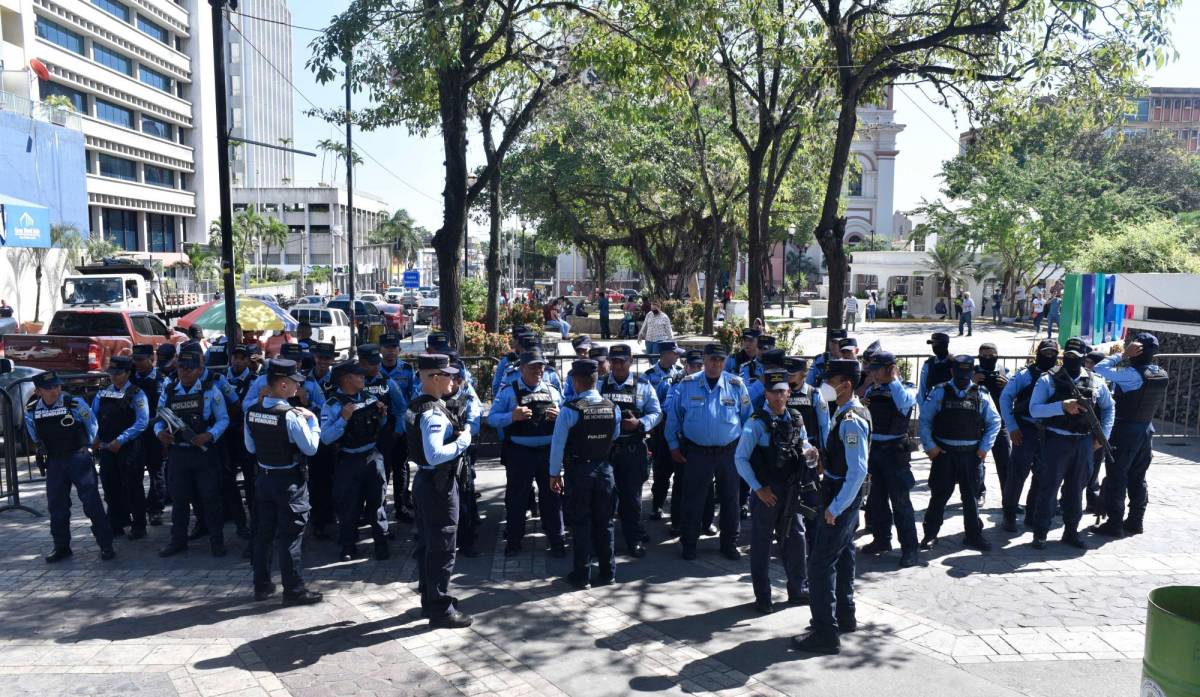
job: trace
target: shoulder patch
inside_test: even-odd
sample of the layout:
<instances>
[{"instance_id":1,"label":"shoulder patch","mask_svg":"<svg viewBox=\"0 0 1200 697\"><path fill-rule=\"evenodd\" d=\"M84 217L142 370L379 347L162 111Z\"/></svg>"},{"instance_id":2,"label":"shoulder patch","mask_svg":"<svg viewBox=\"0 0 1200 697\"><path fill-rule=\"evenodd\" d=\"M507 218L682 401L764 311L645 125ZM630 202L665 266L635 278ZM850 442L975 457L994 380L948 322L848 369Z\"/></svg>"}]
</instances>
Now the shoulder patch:
<instances>
[{"instance_id":1,"label":"shoulder patch","mask_svg":"<svg viewBox=\"0 0 1200 697\"><path fill-rule=\"evenodd\" d=\"M850 433L846 434L845 441L845 445L848 447L857 447L860 442L859 433Z\"/></svg>"},{"instance_id":2,"label":"shoulder patch","mask_svg":"<svg viewBox=\"0 0 1200 697\"><path fill-rule=\"evenodd\" d=\"M731 376L729 379L729 383L734 385L739 386L743 384L743 379L739 376Z\"/></svg>"}]
</instances>

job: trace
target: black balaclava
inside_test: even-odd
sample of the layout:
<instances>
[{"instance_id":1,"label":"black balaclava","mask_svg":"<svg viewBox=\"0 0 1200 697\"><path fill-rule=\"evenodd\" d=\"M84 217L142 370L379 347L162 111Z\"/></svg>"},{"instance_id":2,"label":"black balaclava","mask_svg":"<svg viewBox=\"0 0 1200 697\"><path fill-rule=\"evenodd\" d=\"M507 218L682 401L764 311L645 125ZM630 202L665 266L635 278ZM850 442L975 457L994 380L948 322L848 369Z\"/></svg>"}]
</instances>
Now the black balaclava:
<instances>
[{"instance_id":1,"label":"black balaclava","mask_svg":"<svg viewBox=\"0 0 1200 697\"><path fill-rule=\"evenodd\" d=\"M970 386L972 377L974 372L973 366L967 366L955 364L952 368L953 381L957 389L964 390Z\"/></svg>"},{"instance_id":2,"label":"black balaclava","mask_svg":"<svg viewBox=\"0 0 1200 697\"><path fill-rule=\"evenodd\" d=\"M994 372L999 358L995 356L985 357L980 356L977 360L980 367L984 371L989 373Z\"/></svg>"},{"instance_id":3,"label":"black balaclava","mask_svg":"<svg viewBox=\"0 0 1200 697\"><path fill-rule=\"evenodd\" d=\"M1057 359L1057 354L1049 354L1039 353L1035 359L1035 363L1038 369L1043 373L1048 371L1055 366Z\"/></svg>"},{"instance_id":4,"label":"black balaclava","mask_svg":"<svg viewBox=\"0 0 1200 697\"><path fill-rule=\"evenodd\" d=\"M949 355L949 347L948 342L936 342L930 345L933 352L936 357L941 360L945 360Z\"/></svg>"},{"instance_id":5,"label":"black balaclava","mask_svg":"<svg viewBox=\"0 0 1200 697\"><path fill-rule=\"evenodd\" d=\"M1063 366L1069 377L1074 379L1079 376L1082 369L1083 361L1083 357L1073 353L1068 352L1063 355Z\"/></svg>"}]
</instances>

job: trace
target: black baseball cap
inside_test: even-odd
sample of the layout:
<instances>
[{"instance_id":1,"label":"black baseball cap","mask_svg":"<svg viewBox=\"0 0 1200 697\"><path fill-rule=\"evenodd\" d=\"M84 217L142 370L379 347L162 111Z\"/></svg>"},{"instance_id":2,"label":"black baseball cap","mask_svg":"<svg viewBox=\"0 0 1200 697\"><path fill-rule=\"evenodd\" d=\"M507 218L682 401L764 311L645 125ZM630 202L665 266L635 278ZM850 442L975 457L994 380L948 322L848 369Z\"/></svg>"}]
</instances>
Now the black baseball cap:
<instances>
[{"instance_id":1,"label":"black baseball cap","mask_svg":"<svg viewBox=\"0 0 1200 697\"><path fill-rule=\"evenodd\" d=\"M456 367L452 366L450 356L443 354L433 354L428 353L418 356L418 371L432 370L436 370L449 375L457 374L460 370Z\"/></svg>"},{"instance_id":2,"label":"black baseball cap","mask_svg":"<svg viewBox=\"0 0 1200 697\"><path fill-rule=\"evenodd\" d=\"M1146 332L1139 332L1132 340L1142 345L1144 352L1155 351L1160 347L1159 339L1153 334Z\"/></svg>"},{"instance_id":3,"label":"black baseball cap","mask_svg":"<svg viewBox=\"0 0 1200 697\"><path fill-rule=\"evenodd\" d=\"M244 345L236 345L231 348L230 355L240 355L248 357L251 352L249 347Z\"/></svg>"},{"instance_id":4,"label":"black baseball cap","mask_svg":"<svg viewBox=\"0 0 1200 697\"><path fill-rule=\"evenodd\" d=\"M133 369L133 362L131 357L122 355L117 355L110 358L106 371L110 374L125 372L131 372Z\"/></svg>"},{"instance_id":5,"label":"black baseball cap","mask_svg":"<svg viewBox=\"0 0 1200 697\"><path fill-rule=\"evenodd\" d=\"M762 330L756 329L751 328L743 330L741 337L743 340L750 339L756 339L762 334Z\"/></svg>"},{"instance_id":6,"label":"black baseball cap","mask_svg":"<svg viewBox=\"0 0 1200 697\"><path fill-rule=\"evenodd\" d=\"M177 353L176 345L172 343L164 343L159 345L156 350L156 353L159 360L169 360L175 357Z\"/></svg>"},{"instance_id":7,"label":"black baseball cap","mask_svg":"<svg viewBox=\"0 0 1200 697\"><path fill-rule=\"evenodd\" d=\"M186 341L179 345L178 350L180 356L187 354L194 354L197 356L202 356L204 352L202 347L199 341Z\"/></svg>"},{"instance_id":8,"label":"black baseball cap","mask_svg":"<svg viewBox=\"0 0 1200 697\"><path fill-rule=\"evenodd\" d=\"M313 345L312 350L315 357L332 358L337 354L333 343L327 342L318 342Z\"/></svg>"},{"instance_id":9,"label":"black baseball cap","mask_svg":"<svg viewBox=\"0 0 1200 697\"><path fill-rule=\"evenodd\" d=\"M757 348L761 351L766 351L775 348L776 344L776 338L773 336L764 334L757 337Z\"/></svg>"},{"instance_id":10,"label":"black baseball cap","mask_svg":"<svg viewBox=\"0 0 1200 697\"><path fill-rule=\"evenodd\" d=\"M530 333L529 328L525 325L514 325L512 329L512 336L515 338L519 338L522 334Z\"/></svg>"},{"instance_id":11,"label":"black baseball cap","mask_svg":"<svg viewBox=\"0 0 1200 697\"><path fill-rule=\"evenodd\" d=\"M296 382L301 383L305 382L306 378L298 369L297 363L293 360L280 358L269 360L267 367L267 375L268 379L280 376L287 377Z\"/></svg>"},{"instance_id":12,"label":"black baseball cap","mask_svg":"<svg viewBox=\"0 0 1200 697\"><path fill-rule=\"evenodd\" d=\"M1064 346L1063 353L1073 353L1079 356L1085 356L1090 350L1089 346L1081 337L1075 337L1068 339Z\"/></svg>"},{"instance_id":13,"label":"black baseball cap","mask_svg":"<svg viewBox=\"0 0 1200 697\"><path fill-rule=\"evenodd\" d=\"M699 363L703 363L704 357L704 351L700 349L691 349L685 352L685 361L690 364Z\"/></svg>"},{"instance_id":14,"label":"black baseball cap","mask_svg":"<svg viewBox=\"0 0 1200 697\"><path fill-rule=\"evenodd\" d=\"M1095 365L1099 363L1107 358L1107 354L1098 350L1094 350L1089 352L1086 356L1086 358L1092 360Z\"/></svg>"},{"instance_id":15,"label":"black baseball cap","mask_svg":"<svg viewBox=\"0 0 1200 697\"><path fill-rule=\"evenodd\" d=\"M593 346L588 353L588 358L592 359L601 358L606 359L610 356L610 351L608 347L598 346Z\"/></svg>"},{"instance_id":16,"label":"black baseball cap","mask_svg":"<svg viewBox=\"0 0 1200 697\"><path fill-rule=\"evenodd\" d=\"M951 357L951 361L956 367L970 368L974 368L975 362L975 357L967 354L958 354Z\"/></svg>"},{"instance_id":17,"label":"black baseball cap","mask_svg":"<svg viewBox=\"0 0 1200 697\"><path fill-rule=\"evenodd\" d=\"M1046 339L1039 342L1037 349L1037 353L1041 353L1045 351L1053 351L1056 355L1059 351L1059 346L1053 339Z\"/></svg>"},{"instance_id":18,"label":"black baseball cap","mask_svg":"<svg viewBox=\"0 0 1200 697\"><path fill-rule=\"evenodd\" d=\"M681 347L674 341L663 341L658 343L657 348L660 354L670 352L674 352L680 355L685 354L687 350Z\"/></svg>"},{"instance_id":19,"label":"black baseball cap","mask_svg":"<svg viewBox=\"0 0 1200 697\"><path fill-rule=\"evenodd\" d=\"M807 371L808 365L807 360L801 357L789 356L784 359L783 365L789 373L795 373Z\"/></svg>"},{"instance_id":20,"label":"black baseball cap","mask_svg":"<svg viewBox=\"0 0 1200 697\"><path fill-rule=\"evenodd\" d=\"M522 352L520 356L520 366L538 364L545 365L547 362L540 349L533 349Z\"/></svg>"},{"instance_id":21,"label":"black baseball cap","mask_svg":"<svg viewBox=\"0 0 1200 697\"><path fill-rule=\"evenodd\" d=\"M399 347L401 341L399 335L394 333L387 333L380 337L379 345L382 347Z\"/></svg>"},{"instance_id":22,"label":"black baseball cap","mask_svg":"<svg viewBox=\"0 0 1200 697\"><path fill-rule=\"evenodd\" d=\"M335 382L340 381L342 377L352 374L365 375L365 369L353 360L346 360L334 365L331 370L331 374L332 378Z\"/></svg>"},{"instance_id":23,"label":"black baseball cap","mask_svg":"<svg viewBox=\"0 0 1200 697\"><path fill-rule=\"evenodd\" d=\"M431 332L427 337L426 347L428 351L443 353L450 348L450 343L448 333L440 332Z\"/></svg>"},{"instance_id":24,"label":"black baseball cap","mask_svg":"<svg viewBox=\"0 0 1200 697\"><path fill-rule=\"evenodd\" d=\"M155 347L151 344L135 344L132 349L132 357L149 358L154 356L155 352Z\"/></svg>"},{"instance_id":25,"label":"black baseball cap","mask_svg":"<svg viewBox=\"0 0 1200 697\"><path fill-rule=\"evenodd\" d=\"M303 352L303 348L297 343L284 343L280 348L279 357L294 360L298 359Z\"/></svg>"},{"instance_id":26,"label":"black baseball cap","mask_svg":"<svg viewBox=\"0 0 1200 697\"><path fill-rule=\"evenodd\" d=\"M950 339L949 335L945 333L937 332L931 334L931 338L927 340L927 344L949 343Z\"/></svg>"},{"instance_id":27,"label":"black baseball cap","mask_svg":"<svg viewBox=\"0 0 1200 697\"><path fill-rule=\"evenodd\" d=\"M860 376L861 370L861 364L858 360L839 359L827 361L824 370L824 377L828 378L834 376L839 375L847 377L853 380L857 380Z\"/></svg>"},{"instance_id":28,"label":"black baseball cap","mask_svg":"<svg viewBox=\"0 0 1200 697\"><path fill-rule=\"evenodd\" d=\"M199 368L202 363L202 358L200 354L188 351L189 352L181 352L178 357L176 364L178 368Z\"/></svg>"}]
</instances>

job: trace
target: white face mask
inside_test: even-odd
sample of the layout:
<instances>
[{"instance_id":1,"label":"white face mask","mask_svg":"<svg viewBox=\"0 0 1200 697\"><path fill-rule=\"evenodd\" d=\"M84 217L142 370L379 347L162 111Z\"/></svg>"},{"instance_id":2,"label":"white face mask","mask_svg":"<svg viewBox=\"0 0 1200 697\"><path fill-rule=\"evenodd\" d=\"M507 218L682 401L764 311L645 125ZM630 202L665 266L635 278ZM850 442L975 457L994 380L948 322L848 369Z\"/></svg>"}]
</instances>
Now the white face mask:
<instances>
[{"instance_id":1,"label":"white face mask","mask_svg":"<svg viewBox=\"0 0 1200 697\"><path fill-rule=\"evenodd\" d=\"M837 391L828 383L822 383L819 389L822 398L827 402L835 402L837 399Z\"/></svg>"}]
</instances>

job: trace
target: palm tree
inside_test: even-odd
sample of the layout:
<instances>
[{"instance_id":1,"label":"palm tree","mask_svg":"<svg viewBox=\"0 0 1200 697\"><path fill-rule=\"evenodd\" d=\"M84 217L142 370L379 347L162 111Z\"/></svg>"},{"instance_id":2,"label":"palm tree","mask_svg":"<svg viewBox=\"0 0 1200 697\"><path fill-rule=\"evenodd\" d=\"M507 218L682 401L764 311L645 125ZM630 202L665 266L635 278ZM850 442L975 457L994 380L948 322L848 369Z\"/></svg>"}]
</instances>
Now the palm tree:
<instances>
[{"instance_id":1,"label":"palm tree","mask_svg":"<svg viewBox=\"0 0 1200 697\"><path fill-rule=\"evenodd\" d=\"M399 260L402 265L408 266L411 261L415 259L424 243L423 235L424 229L417 225L409 213L404 209L398 209L392 216L372 232L369 237L371 244L392 244L392 257Z\"/></svg>"},{"instance_id":2,"label":"palm tree","mask_svg":"<svg viewBox=\"0 0 1200 697\"><path fill-rule=\"evenodd\" d=\"M965 285L969 269L973 262L973 253L969 251L965 243L951 238L939 238L936 246L926 251L928 259L923 262L926 268L930 270L940 280L942 293L947 303L948 308L951 304L952 285Z\"/></svg>"},{"instance_id":3,"label":"palm tree","mask_svg":"<svg viewBox=\"0 0 1200 697\"><path fill-rule=\"evenodd\" d=\"M32 263L35 268L35 307L34 322L40 322L40 303L42 287L43 272L47 256L51 248L66 250L68 264L76 261L82 241L77 227L70 224L53 224L50 229L50 247L38 248L39 247L23 248L18 258L27 263Z\"/></svg>"},{"instance_id":4,"label":"palm tree","mask_svg":"<svg viewBox=\"0 0 1200 697\"><path fill-rule=\"evenodd\" d=\"M102 237L89 237L84 244L84 250L83 254L87 261L93 262L97 262L116 253L121 249L116 244L109 240Z\"/></svg>"},{"instance_id":5,"label":"palm tree","mask_svg":"<svg viewBox=\"0 0 1200 697\"><path fill-rule=\"evenodd\" d=\"M198 281L214 278L219 268L218 254L208 244L190 244L184 246L184 252L188 258L188 263L192 271L193 279Z\"/></svg>"},{"instance_id":6,"label":"palm tree","mask_svg":"<svg viewBox=\"0 0 1200 697\"><path fill-rule=\"evenodd\" d=\"M327 154L332 153L334 156L333 166L331 172L331 180L333 180L338 170L337 165L339 160L346 159L347 147L344 143L330 139L323 139L317 142L317 148ZM363 160L357 151L352 151L351 165L356 167L362 164Z\"/></svg>"},{"instance_id":7,"label":"palm tree","mask_svg":"<svg viewBox=\"0 0 1200 697\"><path fill-rule=\"evenodd\" d=\"M259 229L260 240L265 248L265 256L269 257L273 245L278 245L283 251L286 259L285 247L289 231L287 226L275 217L268 217L263 222Z\"/></svg>"}]
</instances>

